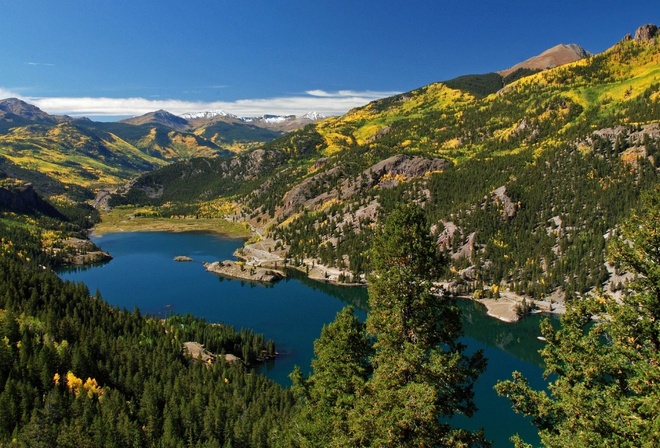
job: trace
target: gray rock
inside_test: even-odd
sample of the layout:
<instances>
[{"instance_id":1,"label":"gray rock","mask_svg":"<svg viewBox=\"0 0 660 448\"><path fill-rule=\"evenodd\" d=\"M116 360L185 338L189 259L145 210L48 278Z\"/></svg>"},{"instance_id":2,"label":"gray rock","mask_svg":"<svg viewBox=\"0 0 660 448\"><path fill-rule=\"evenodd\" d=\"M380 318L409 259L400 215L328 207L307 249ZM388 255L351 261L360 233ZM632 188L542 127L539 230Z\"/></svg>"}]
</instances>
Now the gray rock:
<instances>
[{"instance_id":1,"label":"gray rock","mask_svg":"<svg viewBox=\"0 0 660 448\"><path fill-rule=\"evenodd\" d=\"M635 33L634 40L637 41L649 41L653 40L658 33L658 27L653 24L647 24L638 28Z\"/></svg>"}]
</instances>

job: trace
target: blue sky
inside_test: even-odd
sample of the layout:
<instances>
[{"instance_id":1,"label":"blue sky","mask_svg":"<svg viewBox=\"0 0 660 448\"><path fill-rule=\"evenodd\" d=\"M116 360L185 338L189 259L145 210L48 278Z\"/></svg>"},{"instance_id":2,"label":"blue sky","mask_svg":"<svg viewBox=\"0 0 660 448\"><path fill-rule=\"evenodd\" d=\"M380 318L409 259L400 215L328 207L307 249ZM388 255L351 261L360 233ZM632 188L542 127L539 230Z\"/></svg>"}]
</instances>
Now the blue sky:
<instances>
[{"instance_id":1,"label":"blue sky","mask_svg":"<svg viewBox=\"0 0 660 448\"><path fill-rule=\"evenodd\" d=\"M644 23L660 24L660 8L657 0L638 1L580 0L407 1L285 0L255 1L226 0L0 0L0 98L18 96L50 113L109 119L137 115L162 108L177 113L222 109L239 115L302 114L313 110L333 116L378 98L467 74L486 73L507 68L558 44L577 43L593 53L605 50Z\"/></svg>"}]
</instances>

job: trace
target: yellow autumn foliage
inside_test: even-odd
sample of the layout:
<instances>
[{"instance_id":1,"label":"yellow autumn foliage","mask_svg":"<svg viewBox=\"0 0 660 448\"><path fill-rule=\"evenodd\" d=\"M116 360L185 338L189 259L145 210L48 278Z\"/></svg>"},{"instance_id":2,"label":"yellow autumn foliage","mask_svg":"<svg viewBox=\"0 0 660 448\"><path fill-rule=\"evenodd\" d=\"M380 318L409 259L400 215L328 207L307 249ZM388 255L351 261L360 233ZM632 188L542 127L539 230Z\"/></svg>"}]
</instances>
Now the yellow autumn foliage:
<instances>
[{"instance_id":1,"label":"yellow autumn foliage","mask_svg":"<svg viewBox=\"0 0 660 448\"><path fill-rule=\"evenodd\" d=\"M104 393L103 388L99 386L97 380L89 377L84 381L76 376L73 372L69 371L66 376L66 386L70 393L74 393L78 397L81 393L85 393L88 398L93 398L94 396L101 397ZM53 380L54 380L55 384L59 384L60 376L56 373Z\"/></svg>"},{"instance_id":2,"label":"yellow autumn foliage","mask_svg":"<svg viewBox=\"0 0 660 448\"><path fill-rule=\"evenodd\" d=\"M66 376L66 385L68 390L78 396L82 387L83 383L82 379L76 377L73 372L69 371Z\"/></svg>"},{"instance_id":3,"label":"yellow autumn foliage","mask_svg":"<svg viewBox=\"0 0 660 448\"><path fill-rule=\"evenodd\" d=\"M408 179L407 178L404 174L393 174L388 172L381 176L380 181L381 182L395 181L398 182L404 182Z\"/></svg>"}]
</instances>

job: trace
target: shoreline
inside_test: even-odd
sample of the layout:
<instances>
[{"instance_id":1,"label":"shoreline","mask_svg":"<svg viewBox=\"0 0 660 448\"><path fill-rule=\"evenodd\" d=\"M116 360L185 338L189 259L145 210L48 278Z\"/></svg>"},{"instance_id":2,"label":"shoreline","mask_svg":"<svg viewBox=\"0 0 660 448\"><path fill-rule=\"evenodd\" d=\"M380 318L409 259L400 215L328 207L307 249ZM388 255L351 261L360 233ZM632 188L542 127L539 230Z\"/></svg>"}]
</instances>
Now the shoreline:
<instances>
[{"instance_id":1,"label":"shoreline","mask_svg":"<svg viewBox=\"0 0 660 448\"><path fill-rule=\"evenodd\" d=\"M315 259L303 259L303 266L298 266L285 262L285 251L281 249L275 249L276 243L273 239L262 238L260 234L256 232L252 235L258 235L261 239L259 241L247 244L235 251L234 256L244 261L249 266L278 270L283 269L294 269L304 274L311 280L343 286L367 286L366 280L361 278L361 282L347 281L342 281L349 276L352 276L349 271L323 265L317 263Z\"/></svg>"},{"instance_id":2,"label":"shoreline","mask_svg":"<svg viewBox=\"0 0 660 448\"><path fill-rule=\"evenodd\" d=\"M270 276L266 281L258 279L276 272L282 278L286 277L285 269L295 269L314 281L349 287L367 286L366 279L362 275L359 282L345 281L353 275L349 271L318 264L315 259L304 259L301 267L285 262L286 251L277 246L277 242L268 238L263 238L260 232L247 223L230 221L223 218L163 218L135 216L139 209L121 209L104 214L101 219L111 217L110 222L100 223L91 229L90 235L98 237L108 233L137 232L206 232L222 235L228 238L241 238L246 240L246 244L235 251L233 255L241 260L244 267L242 271L235 269L236 261L218 261L206 264L205 269L210 273L240 280L265 284L271 284L279 281ZM544 300L536 300L509 292L502 292L500 298L496 299L483 298L478 300L471 296L459 296L459 298L475 301L484 305L488 316L507 323L514 323L526 317L519 315L517 309L525 301L534 305L535 309L530 314L542 313L559 315L565 313L565 307L563 302L552 296ZM227 264L226 269L218 266L223 264Z\"/></svg>"},{"instance_id":3,"label":"shoreline","mask_svg":"<svg viewBox=\"0 0 660 448\"><path fill-rule=\"evenodd\" d=\"M462 298L480 303L486 307L487 315L507 323L515 323L525 318L527 315L519 315L517 311L517 306L520 306L524 300L533 303L537 308L531 311L528 315L537 314L545 314L560 315L565 312L565 305L558 303L550 303L544 300L537 300L509 293L503 293L501 298L497 299L475 299L471 297L463 296Z\"/></svg>"}]
</instances>

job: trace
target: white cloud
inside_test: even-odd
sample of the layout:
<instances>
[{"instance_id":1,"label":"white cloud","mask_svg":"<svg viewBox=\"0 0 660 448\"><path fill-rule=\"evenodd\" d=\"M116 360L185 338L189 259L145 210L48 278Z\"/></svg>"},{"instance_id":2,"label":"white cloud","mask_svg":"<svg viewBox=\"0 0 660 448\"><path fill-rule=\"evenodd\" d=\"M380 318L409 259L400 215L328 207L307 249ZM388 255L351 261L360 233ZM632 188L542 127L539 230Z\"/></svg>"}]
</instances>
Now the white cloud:
<instances>
[{"instance_id":1,"label":"white cloud","mask_svg":"<svg viewBox=\"0 0 660 448\"><path fill-rule=\"evenodd\" d=\"M52 63L34 62L28 62L25 64L33 66L42 66L55 67L56 65Z\"/></svg>"},{"instance_id":2,"label":"white cloud","mask_svg":"<svg viewBox=\"0 0 660 448\"><path fill-rule=\"evenodd\" d=\"M348 90L332 92L321 90L311 90L297 96L285 96L273 98L251 99L243 99L225 102L186 101L173 99L147 98L69 97L25 97L0 88L0 99L15 95L51 114L64 114L76 117L86 116L95 117L109 117L136 116L162 109L178 114L216 110L223 110L239 116L258 116L266 114L293 115L301 115L313 111L329 116L342 114L355 107L362 106L374 100L399 93L400 92L348 91Z\"/></svg>"},{"instance_id":3,"label":"white cloud","mask_svg":"<svg viewBox=\"0 0 660 448\"><path fill-rule=\"evenodd\" d=\"M0 99L20 97L20 94L16 92L0 87Z\"/></svg>"}]
</instances>

